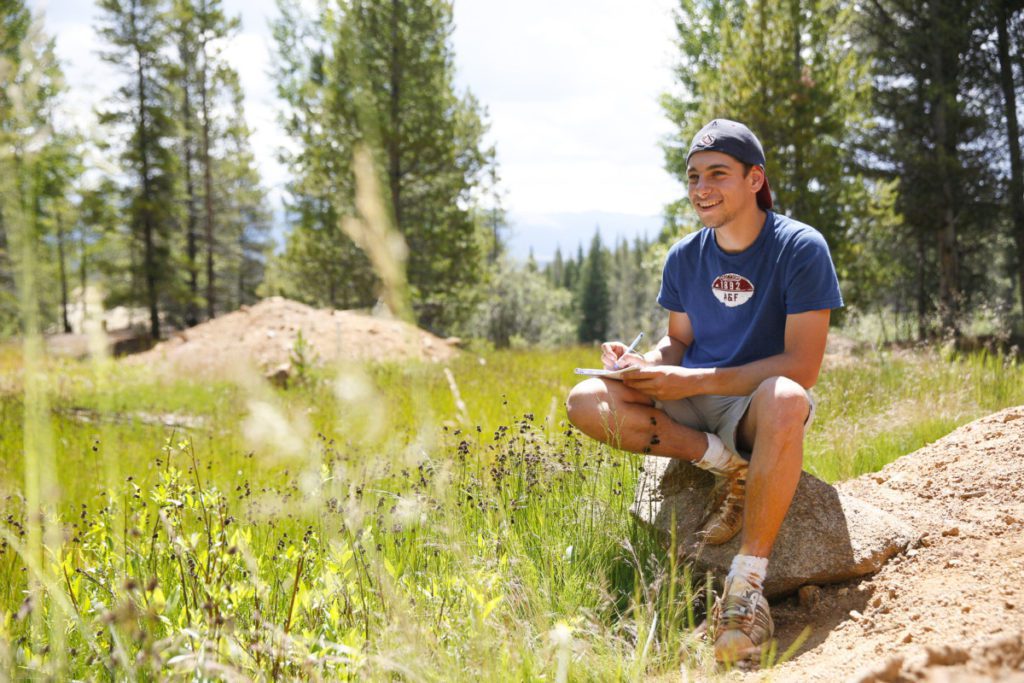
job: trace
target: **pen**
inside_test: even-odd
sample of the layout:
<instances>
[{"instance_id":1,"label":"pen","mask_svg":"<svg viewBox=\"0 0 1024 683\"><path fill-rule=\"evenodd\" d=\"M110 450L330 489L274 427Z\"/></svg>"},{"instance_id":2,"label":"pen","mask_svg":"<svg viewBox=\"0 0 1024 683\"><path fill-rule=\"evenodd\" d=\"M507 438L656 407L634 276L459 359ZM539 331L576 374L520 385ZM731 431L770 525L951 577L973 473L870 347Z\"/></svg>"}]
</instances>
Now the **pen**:
<instances>
[{"instance_id":1,"label":"pen","mask_svg":"<svg viewBox=\"0 0 1024 683\"><path fill-rule=\"evenodd\" d=\"M641 331L627 348L623 355L623 356L628 354L634 352L637 346L644 337L644 333ZM619 369L618 363L616 361L616 369Z\"/></svg>"}]
</instances>

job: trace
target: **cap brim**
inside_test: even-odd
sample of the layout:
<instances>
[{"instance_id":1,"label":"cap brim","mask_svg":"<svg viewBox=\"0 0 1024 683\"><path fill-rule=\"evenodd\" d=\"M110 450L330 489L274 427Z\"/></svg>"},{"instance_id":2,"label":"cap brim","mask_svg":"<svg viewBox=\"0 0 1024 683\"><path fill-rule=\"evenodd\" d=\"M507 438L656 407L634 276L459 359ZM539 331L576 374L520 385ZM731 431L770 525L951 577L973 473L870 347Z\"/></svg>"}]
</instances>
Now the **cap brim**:
<instances>
[{"instance_id":1,"label":"cap brim","mask_svg":"<svg viewBox=\"0 0 1024 683\"><path fill-rule=\"evenodd\" d=\"M758 191L756 195L758 206L762 209L771 209L773 206L773 200L767 176L764 176L764 180L762 186Z\"/></svg>"}]
</instances>

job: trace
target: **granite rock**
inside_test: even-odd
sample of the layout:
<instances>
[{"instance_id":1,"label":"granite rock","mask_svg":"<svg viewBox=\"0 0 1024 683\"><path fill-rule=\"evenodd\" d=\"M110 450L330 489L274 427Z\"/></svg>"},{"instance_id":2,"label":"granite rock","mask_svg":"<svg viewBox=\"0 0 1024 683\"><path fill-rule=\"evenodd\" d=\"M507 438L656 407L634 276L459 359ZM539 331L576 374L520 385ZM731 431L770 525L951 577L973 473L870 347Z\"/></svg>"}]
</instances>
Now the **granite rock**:
<instances>
[{"instance_id":1,"label":"granite rock","mask_svg":"<svg viewBox=\"0 0 1024 683\"><path fill-rule=\"evenodd\" d=\"M844 581L876 572L885 562L917 539L918 535L907 523L863 501L842 492L804 471L774 547L765 583L765 596L771 598L786 595L808 584L819 585ZM678 550L682 558L692 562L700 575L709 571L721 581L726 575L733 556L738 552L743 532L722 546L701 545L697 540L696 532L711 498L714 477L684 461L655 456L646 456L631 511L641 521L655 530L666 544L671 536L671 523L675 521Z\"/></svg>"}]
</instances>

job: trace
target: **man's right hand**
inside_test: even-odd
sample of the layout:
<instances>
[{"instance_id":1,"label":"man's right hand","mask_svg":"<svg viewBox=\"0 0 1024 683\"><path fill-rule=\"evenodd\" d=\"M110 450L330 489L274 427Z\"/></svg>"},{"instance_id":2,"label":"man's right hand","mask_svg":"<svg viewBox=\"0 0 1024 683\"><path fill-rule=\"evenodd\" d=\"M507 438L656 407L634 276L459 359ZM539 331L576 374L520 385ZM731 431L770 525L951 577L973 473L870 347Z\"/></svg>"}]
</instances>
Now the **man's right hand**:
<instances>
[{"instance_id":1,"label":"man's right hand","mask_svg":"<svg viewBox=\"0 0 1024 683\"><path fill-rule=\"evenodd\" d=\"M611 342L605 342L601 346L602 353L601 360L604 367L609 370L613 370L636 365L644 366L648 363L643 356L635 352L626 353L628 346L622 342L616 341Z\"/></svg>"}]
</instances>

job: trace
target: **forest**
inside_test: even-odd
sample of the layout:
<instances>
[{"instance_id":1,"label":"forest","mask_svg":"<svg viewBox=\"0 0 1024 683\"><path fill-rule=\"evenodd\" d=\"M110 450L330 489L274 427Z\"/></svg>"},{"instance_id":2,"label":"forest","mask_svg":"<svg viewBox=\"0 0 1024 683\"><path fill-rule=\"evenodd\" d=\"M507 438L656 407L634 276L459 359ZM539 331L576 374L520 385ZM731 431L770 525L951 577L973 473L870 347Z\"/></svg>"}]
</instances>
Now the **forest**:
<instances>
[{"instance_id":1,"label":"forest","mask_svg":"<svg viewBox=\"0 0 1024 683\"><path fill-rule=\"evenodd\" d=\"M485 143L487 104L455 88L451 3L323 2L311 8L280 0L273 28L280 121L292 144L280 153L289 170L282 242L274 240L271 208L254 158L238 74L221 53L240 25L216 0L103 0L96 30L104 45L102 57L122 75L115 94L100 110L101 132L87 134L59 115L67 91L54 42L23 0L2 7L0 127L3 180L0 204L0 331L11 336L26 324L18 305L19 278L31 284L34 314L45 331L72 330L71 310L83 311L90 288L102 293L102 306L141 309L153 340L275 293L317 306L369 310L394 290L408 305L403 314L435 333L488 340L496 346L558 344L657 331L663 317L653 303L666 247L698 226L684 196L665 208L661 234L632 244L603 244L569 245L551 263L515 262L504 251L509 224L502 200L499 149ZM680 180L689 139L704 122L719 115L744 120L766 147L777 210L820 229L829 243L848 305L838 323L869 320L885 339L1015 338L1021 333L1024 284L1024 177L1019 117L1024 83L1024 12L1018 2L900 2L681 0L674 14L677 36L674 81L665 83L661 105L675 132L663 141L665 167ZM367 150L386 232L362 231L355 164L359 149ZM393 265L394 276L381 273L381 259Z\"/></svg>"}]
</instances>

